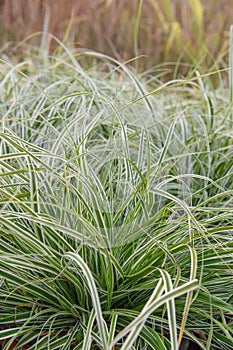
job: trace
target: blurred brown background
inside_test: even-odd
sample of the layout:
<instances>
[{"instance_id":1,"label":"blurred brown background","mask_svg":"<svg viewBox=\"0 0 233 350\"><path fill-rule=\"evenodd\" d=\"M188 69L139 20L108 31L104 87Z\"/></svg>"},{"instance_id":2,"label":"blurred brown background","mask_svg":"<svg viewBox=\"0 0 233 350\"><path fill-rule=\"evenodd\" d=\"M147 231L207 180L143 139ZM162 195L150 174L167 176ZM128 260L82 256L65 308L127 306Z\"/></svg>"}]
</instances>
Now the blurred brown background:
<instances>
[{"instance_id":1,"label":"blurred brown background","mask_svg":"<svg viewBox=\"0 0 233 350\"><path fill-rule=\"evenodd\" d=\"M231 0L142 0L140 13L140 0L0 0L0 22L1 32L0 39L3 44L11 40L20 41L35 32L40 31L48 25L48 30L62 40L66 34L66 41L76 47L85 47L111 55L120 60L125 60L133 57L138 54L148 55L148 58L139 59L144 69L165 61L179 61L190 63L199 62L208 69L226 64L228 47L229 27L233 21L233 4ZM31 42L39 44L41 39L40 35L32 37ZM139 34L137 39L137 20L140 16ZM51 42L51 48L55 47L55 42Z\"/></svg>"}]
</instances>

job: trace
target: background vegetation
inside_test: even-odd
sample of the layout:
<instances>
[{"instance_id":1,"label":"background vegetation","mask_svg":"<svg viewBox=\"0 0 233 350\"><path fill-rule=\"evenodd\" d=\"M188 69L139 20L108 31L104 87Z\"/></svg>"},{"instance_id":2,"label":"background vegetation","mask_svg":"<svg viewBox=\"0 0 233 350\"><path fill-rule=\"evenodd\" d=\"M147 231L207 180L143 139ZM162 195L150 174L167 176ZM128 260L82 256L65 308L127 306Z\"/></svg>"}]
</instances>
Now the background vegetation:
<instances>
[{"instance_id":1,"label":"background vegetation","mask_svg":"<svg viewBox=\"0 0 233 350\"><path fill-rule=\"evenodd\" d=\"M182 62L194 65L199 63L203 70L226 66L228 47L228 33L233 15L233 9L231 0L146 0L140 1L116 0L56 0L33 0L1 0L1 25L4 30L1 35L1 40L8 39L20 41L29 35L43 29L48 30L60 39L65 38L72 42L75 47L84 47L114 56L120 61L129 59L139 55L147 56L140 59L140 66L143 70L165 62ZM179 70L187 74L188 69L183 66L179 65ZM175 68L168 65L166 68L173 72ZM39 36L30 42L40 42ZM50 45L53 49L56 45L53 40ZM136 23L140 16L140 24Z\"/></svg>"}]
</instances>

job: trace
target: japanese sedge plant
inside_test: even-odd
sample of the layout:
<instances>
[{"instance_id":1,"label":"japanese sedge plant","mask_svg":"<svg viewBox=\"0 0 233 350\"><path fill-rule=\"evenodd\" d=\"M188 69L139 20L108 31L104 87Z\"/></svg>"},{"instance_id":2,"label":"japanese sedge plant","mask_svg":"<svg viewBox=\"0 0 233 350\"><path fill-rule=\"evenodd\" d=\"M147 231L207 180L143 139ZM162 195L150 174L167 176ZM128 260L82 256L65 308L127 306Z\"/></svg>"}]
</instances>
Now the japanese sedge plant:
<instances>
[{"instance_id":1,"label":"japanese sedge plant","mask_svg":"<svg viewBox=\"0 0 233 350\"><path fill-rule=\"evenodd\" d=\"M231 107L224 88L212 92L207 77L197 73L191 80L176 80L163 85L157 81L157 88L151 91L147 81L112 59L93 52L82 52L75 54L61 44L59 56L46 57L45 63L38 59L13 65L3 60L0 87L1 95L0 166L0 283L0 340L5 342L4 349L18 349L27 344L31 349L178 349L183 339L191 339L203 349L231 349L233 345L232 326L232 251L232 158ZM82 56L95 56L98 66L83 69L78 62Z\"/></svg>"}]
</instances>

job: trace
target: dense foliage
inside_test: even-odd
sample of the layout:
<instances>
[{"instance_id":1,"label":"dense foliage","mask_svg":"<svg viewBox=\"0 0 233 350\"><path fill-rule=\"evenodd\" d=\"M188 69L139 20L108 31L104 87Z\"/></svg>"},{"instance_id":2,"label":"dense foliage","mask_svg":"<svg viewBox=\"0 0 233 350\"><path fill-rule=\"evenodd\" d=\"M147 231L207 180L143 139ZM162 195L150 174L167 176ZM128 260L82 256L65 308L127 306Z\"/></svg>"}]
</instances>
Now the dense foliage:
<instances>
[{"instance_id":1,"label":"dense foliage","mask_svg":"<svg viewBox=\"0 0 233 350\"><path fill-rule=\"evenodd\" d=\"M19 349L27 346L31 349L159 349L178 349L182 339L191 339L202 349L233 349L233 312L232 219L233 115L228 90L219 73L219 89L213 90L207 74L202 77L198 72L187 80L175 80L163 84L153 72L141 77L109 58L89 52L74 54L64 47L57 56L36 57L12 66L9 60L1 61L0 94L0 275L0 338L5 349ZM78 60L95 55L96 65L83 69Z\"/></svg>"}]
</instances>

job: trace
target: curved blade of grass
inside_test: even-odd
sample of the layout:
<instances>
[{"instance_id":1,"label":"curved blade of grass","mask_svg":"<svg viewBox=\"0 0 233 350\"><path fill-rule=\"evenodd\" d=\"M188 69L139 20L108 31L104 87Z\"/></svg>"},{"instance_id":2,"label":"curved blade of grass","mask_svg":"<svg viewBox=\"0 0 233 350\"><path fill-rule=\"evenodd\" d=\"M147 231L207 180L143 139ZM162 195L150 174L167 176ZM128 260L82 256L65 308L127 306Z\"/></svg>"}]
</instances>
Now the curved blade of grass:
<instances>
[{"instance_id":1,"label":"curved blade of grass","mask_svg":"<svg viewBox=\"0 0 233 350\"><path fill-rule=\"evenodd\" d=\"M93 277L91 272L89 268L82 258L77 254L69 252L71 253L65 253L64 257L73 260L81 269L86 279L90 292L93 304L93 307L95 311L95 314L98 326L100 335L102 342L103 348L107 350L108 348L108 334L107 327L102 314L101 306L100 302L96 285Z\"/></svg>"},{"instance_id":2,"label":"curved blade of grass","mask_svg":"<svg viewBox=\"0 0 233 350\"><path fill-rule=\"evenodd\" d=\"M167 308L168 320L170 337L171 345L171 350L178 350L177 335L177 331L176 312L175 303L174 298L170 298L167 302ZM167 271L159 269L160 272L162 276L164 284L165 292L166 293L172 292L174 288L173 287L171 278ZM195 279L191 280L194 281L194 280Z\"/></svg>"},{"instance_id":3,"label":"curved blade of grass","mask_svg":"<svg viewBox=\"0 0 233 350\"><path fill-rule=\"evenodd\" d=\"M192 302L193 291L189 292L188 291L187 295L184 309L183 314L178 341L178 346L182 345L181 344L182 339L185 327L188 317L189 310L191 306ZM197 269L197 255L196 250L192 247L189 246L190 253L191 257L191 262L190 277L190 281L196 279Z\"/></svg>"}]
</instances>

